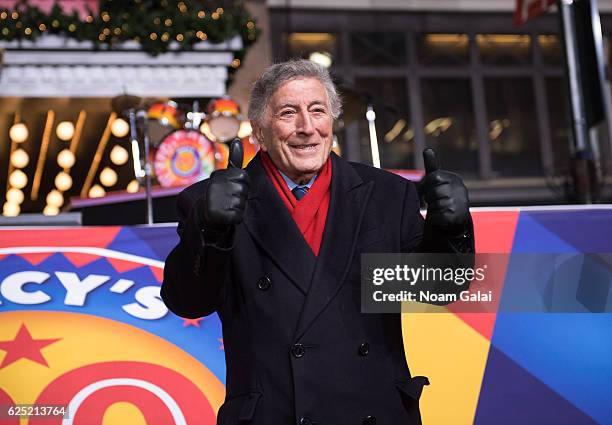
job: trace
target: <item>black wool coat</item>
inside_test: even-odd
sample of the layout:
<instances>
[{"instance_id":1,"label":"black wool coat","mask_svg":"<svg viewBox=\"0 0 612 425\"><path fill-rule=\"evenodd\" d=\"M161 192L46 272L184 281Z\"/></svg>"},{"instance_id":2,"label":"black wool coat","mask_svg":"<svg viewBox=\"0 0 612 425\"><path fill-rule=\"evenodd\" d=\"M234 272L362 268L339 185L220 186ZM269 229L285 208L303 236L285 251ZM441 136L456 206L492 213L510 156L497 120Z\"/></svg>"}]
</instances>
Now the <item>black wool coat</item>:
<instances>
[{"instance_id":1,"label":"black wool coat","mask_svg":"<svg viewBox=\"0 0 612 425\"><path fill-rule=\"evenodd\" d=\"M319 256L315 257L266 174L258 156L246 167L251 181L243 222L235 228L233 247L225 248L206 243L206 230L201 230L195 204L205 193L209 181L199 182L184 190L178 197L180 242L167 257L161 295L168 308L179 316L194 318L217 312L222 322L227 369L226 398L218 414L218 424L299 425L414 425L420 423L419 398L428 378L412 377L406 362L399 314L364 314L360 312L360 256L367 252L410 252L418 248L423 238L424 221L419 211L419 200L413 183L390 173L357 163L350 163L332 153L331 200Z\"/></svg>"}]
</instances>

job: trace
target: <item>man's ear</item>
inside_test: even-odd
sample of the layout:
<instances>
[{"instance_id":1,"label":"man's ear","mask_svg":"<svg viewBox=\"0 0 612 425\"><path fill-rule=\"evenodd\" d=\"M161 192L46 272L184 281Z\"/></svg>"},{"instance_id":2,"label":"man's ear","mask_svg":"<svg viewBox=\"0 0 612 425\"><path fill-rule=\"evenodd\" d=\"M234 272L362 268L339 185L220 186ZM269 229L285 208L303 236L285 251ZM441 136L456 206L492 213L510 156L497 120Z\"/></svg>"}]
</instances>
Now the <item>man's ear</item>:
<instances>
[{"instance_id":1,"label":"man's ear","mask_svg":"<svg viewBox=\"0 0 612 425\"><path fill-rule=\"evenodd\" d=\"M263 136L263 132L260 126L256 125L253 125L252 130L251 137L250 135L251 141L254 141L258 143L262 151L266 152L267 148L265 144Z\"/></svg>"}]
</instances>

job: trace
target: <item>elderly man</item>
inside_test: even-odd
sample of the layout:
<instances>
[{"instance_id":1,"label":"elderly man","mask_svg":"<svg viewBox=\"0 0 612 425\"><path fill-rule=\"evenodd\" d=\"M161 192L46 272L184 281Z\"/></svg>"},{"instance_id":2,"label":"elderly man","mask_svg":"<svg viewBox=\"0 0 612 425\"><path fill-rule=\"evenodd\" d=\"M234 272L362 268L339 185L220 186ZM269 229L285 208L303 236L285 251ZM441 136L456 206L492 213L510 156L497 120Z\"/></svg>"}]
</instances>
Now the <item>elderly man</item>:
<instances>
[{"instance_id":1,"label":"elderly man","mask_svg":"<svg viewBox=\"0 0 612 425\"><path fill-rule=\"evenodd\" d=\"M363 314L360 310L360 255L367 252L473 252L473 239L466 190L458 176L439 170L432 150L424 153L428 173L421 183L428 206L427 221L419 214L419 200L415 186L407 180L375 168L343 160L331 152L333 120L339 116L341 103L327 70L309 61L295 60L271 66L253 86L248 114L262 150L243 171L238 144L231 147L230 168L213 172L210 178L185 189L178 197L180 243L167 258L161 296L169 308L179 316L195 318L217 312L222 320L227 370L227 396L218 414L218 424L289 425L420 424L418 400L427 378L411 376L405 358L399 314Z\"/></svg>"}]
</instances>

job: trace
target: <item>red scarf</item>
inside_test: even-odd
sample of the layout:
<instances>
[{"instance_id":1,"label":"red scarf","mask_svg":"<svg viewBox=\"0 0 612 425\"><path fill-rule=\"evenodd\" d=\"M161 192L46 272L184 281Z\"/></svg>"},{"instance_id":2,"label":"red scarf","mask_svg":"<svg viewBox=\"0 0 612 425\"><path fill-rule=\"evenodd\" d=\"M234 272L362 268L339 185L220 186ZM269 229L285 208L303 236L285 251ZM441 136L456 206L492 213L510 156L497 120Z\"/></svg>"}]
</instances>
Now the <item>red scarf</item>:
<instances>
[{"instance_id":1,"label":"red scarf","mask_svg":"<svg viewBox=\"0 0 612 425\"><path fill-rule=\"evenodd\" d=\"M307 194L299 201L295 197L289 189L285 181L276 167L266 152L261 152L262 163L266 173L276 189L283 202L288 209L304 238L312 250L315 256L318 256L325 226L326 219L330 202L330 187L332 171L331 162L329 158L325 163Z\"/></svg>"}]
</instances>

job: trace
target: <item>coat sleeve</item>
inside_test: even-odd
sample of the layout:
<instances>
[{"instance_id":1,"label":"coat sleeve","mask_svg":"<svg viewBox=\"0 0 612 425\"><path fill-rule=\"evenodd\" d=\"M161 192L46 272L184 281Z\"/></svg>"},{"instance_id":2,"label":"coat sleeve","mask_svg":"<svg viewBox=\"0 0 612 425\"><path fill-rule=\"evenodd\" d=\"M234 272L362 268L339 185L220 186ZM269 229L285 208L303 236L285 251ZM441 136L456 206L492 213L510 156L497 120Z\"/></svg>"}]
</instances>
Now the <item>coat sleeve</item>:
<instances>
[{"instance_id":1,"label":"coat sleeve","mask_svg":"<svg viewBox=\"0 0 612 425\"><path fill-rule=\"evenodd\" d=\"M401 252L407 253L410 252L418 252L423 238L424 224L424 220L420 212L420 201L416 190L416 186L411 182L407 182L405 186L404 200L401 217Z\"/></svg>"},{"instance_id":2,"label":"coat sleeve","mask_svg":"<svg viewBox=\"0 0 612 425\"><path fill-rule=\"evenodd\" d=\"M177 199L177 206L179 217L179 223L177 229L180 239L179 243L170 253L165 261L164 276L161 291L161 297L168 308L176 315L187 318L196 318L208 315L219 309L223 294L224 283L227 280L232 246L222 247L206 242L197 212L198 201L205 195L208 182L202 181L191 186L180 193Z\"/></svg>"}]
</instances>

